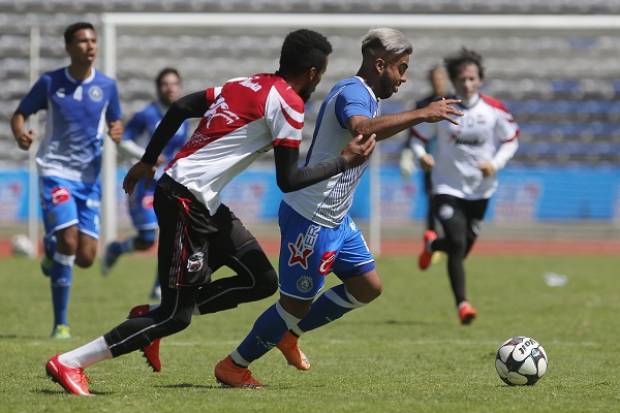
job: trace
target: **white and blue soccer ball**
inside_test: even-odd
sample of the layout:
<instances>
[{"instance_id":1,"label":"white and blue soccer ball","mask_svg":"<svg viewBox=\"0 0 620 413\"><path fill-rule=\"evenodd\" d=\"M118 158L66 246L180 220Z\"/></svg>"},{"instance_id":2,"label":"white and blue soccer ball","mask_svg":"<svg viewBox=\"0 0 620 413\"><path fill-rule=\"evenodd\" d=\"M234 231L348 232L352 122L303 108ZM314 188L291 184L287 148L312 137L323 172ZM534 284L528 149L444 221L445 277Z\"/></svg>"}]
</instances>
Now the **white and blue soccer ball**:
<instances>
[{"instance_id":1,"label":"white and blue soccer ball","mask_svg":"<svg viewBox=\"0 0 620 413\"><path fill-rule=\"evenodd\" d=\"M498 349L496 355L495 366L500 379L505 383L509 385L533 385L546 374L548 363L547 354L542 346L535 340L531 338L523 336L516 336L505 341Z\"/></svg>"},{"instance_id":2,"label":"white and blue soccer ball","mask_svg":"<svg viewBox=\"0 0 620 413\"><path fill-rule=\"evenodd\" d=\"M35 246L33 244L27 236L23 234L17 234L11 238L11 251L13 255L18 256L30 256L34 255L35 250Z\"/></svg>"}]
</instances>

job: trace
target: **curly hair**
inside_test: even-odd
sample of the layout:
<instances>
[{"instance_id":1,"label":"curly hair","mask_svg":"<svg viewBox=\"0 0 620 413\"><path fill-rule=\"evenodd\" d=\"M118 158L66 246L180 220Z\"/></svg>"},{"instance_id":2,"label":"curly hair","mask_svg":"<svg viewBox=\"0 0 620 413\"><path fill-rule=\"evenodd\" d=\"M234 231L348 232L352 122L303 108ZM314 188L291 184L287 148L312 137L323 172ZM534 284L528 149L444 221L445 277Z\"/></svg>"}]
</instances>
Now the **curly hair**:
<instances>
[{"instance_id":1,"label":"curly hair","mask_svg":"<svg viewBox=\"0 0 620 413\"><path fill-rule=\"evenodd\" d=\"M482 64L482 58L480 54L472 50L463 47L459 53L449 56L444 59L444 63L447 70L450 78L453 79L457 77L461 66L467 64L472 64L477 65L480 79L484 79L484 68Z\"/></svg>"},{"instance_id":2,"label":"curly hair","mask_svg":"<svg viewBox=\"0 0 620 413\"><path fill-rule=\"evenodd\" d=\"M327 56L332 52L332 47L326 37L315 31L305 29L301 29L289 33L284 40L281 51L279 73L283 74L296 75L300 74L313 67L321 70L325 68L327 60Z\"/></svg>"}]
</instances>

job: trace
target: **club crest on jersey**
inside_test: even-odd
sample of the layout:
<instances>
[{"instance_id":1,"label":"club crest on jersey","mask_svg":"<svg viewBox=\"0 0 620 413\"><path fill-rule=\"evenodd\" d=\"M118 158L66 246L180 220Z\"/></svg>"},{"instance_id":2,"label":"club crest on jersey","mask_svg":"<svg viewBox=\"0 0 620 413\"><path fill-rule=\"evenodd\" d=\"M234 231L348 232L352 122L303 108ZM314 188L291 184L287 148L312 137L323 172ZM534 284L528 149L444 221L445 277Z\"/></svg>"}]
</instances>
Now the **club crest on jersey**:
<instances>
[{"instance_id":1,"label":"club crest on jersey","mask_svg":"<svg viewBox=\"0 0 620 413\"><path fill-rule=\"evenodd\" d=\"M296 286L299 292L305 293L309 291L313 288L313 281L311 277L306 275L302 275L298 280L297 279Z\"/></svg>"},{"instance_id":2,"label":"club crest on jersey","mask_svg":"<svg viewBox=\"0 0 620 413\"><path fill-rule=\"evenodd\" d=\"M142 208L147 209L152 209L153 207L154 200L154 196L150 195L143 197L142 202Z\"/></svg>"},{"instance_id":3,"label":"club crest on jersey","mask_svg":"<svg viewBox=\"0 0 620 413\"><path fill-rule=\"evenodd\" d=\"M443 220L448 220L452 218L454 214L454 210L452 206L447 204L443 204L445 205L441 205L438 211L439 218Z\"/></svg>"},{"instance_id":4,"label":"club crest on jersey","mask_svg":"<svg viewBox=\"0 0 620 413\"><path fill-rule=\"evenodd\" d=\"M193 254L188 258L187 265L187 271L191 273L200 271L203 268L204 264L204 253L202 252L198 252Z\"/></svg>"},{"instance_id":5,"label":"club crest on jersey","mask_svg":"<svg viewBox=\"0 0 620 413\"><path fill-rule=\"evenodd\" d=\"M96 102L100 102L103 98L103 94L102 89L98 86L94 85L96 86L91 86L88 91L88 95L90 99Z\"/></svg>"},{"instance_id":6,"label":"club crest on jersey","mask_svg":"<svg viewBox=\"0 0 620 413\"><path fill-rule=\"evenodd\" d=\"M308 259L312 254L314 250L314 246L318 238L321 226L316 225L310 225L305 234L299 233L295 243L288 243L288 247L291 254L288 261L288 265L291 267L298 263L303 269L308 269Z\"/></svg>"},{"instance_id":7,"label":"club crest on jersey","mask_svg":"<svg viewBox=\"0 0 620 413\"><path fill-rule=\"evenodd\" d=\"M321 259L321 261L319 267L319 273L323 275L328 275L331 271L335 261L336 257L336 251L329 251L325 253L324 253Z\"/></svg>"},{"instance_id":8,"label":"club crest on jersey","mask_svg":"<svg viewBox=\"0 0 620 413\"><path fill-rule=\"evenodd\" d=\"M67 188L61 187L56 187L54 188L53 188L51 193L52 203L53 205L57 205L68 201L71 197L70 192Z\"/></svg>"}]
</instances>

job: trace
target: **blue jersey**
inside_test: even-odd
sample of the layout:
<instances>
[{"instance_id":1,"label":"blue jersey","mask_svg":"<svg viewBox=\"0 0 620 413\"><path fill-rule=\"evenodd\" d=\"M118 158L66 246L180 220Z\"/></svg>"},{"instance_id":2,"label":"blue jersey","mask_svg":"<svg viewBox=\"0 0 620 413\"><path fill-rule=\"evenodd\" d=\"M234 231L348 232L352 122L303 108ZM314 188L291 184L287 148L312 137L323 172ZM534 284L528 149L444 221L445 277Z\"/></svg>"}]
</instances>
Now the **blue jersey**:
<instances>
[{"instance_id":1,"label":"blue jersey","mask_svg":"<svg viewBox=\"0 0 620 413\"><path fill-rule=\"evenodd\" d=\"M323 102L317 119L312 143L306 159L306 164L311 166L336 158L353 137L347 127L349 118L356 116L374 118L378 111L378 100L362 78L355 76L337 82ZM353 201L354 192L367 166L367 162L363 164L303 189L285 194L283 200L298 213L307 219L320 225L333 228L339 226L345 218Z\"/></svg>"},{"instance_id":2,"label":"blue jersey","mask_svg":"<svg viewBox=\"0 0 620 413\"><path fill-rule=\"evenodd\" d=\"M18 111L24 115L28 116L42 109L47 109L46 129L36 159L40 176L56 176L75 181L90 183L97 182L101 166L102 145L105 134L106 122L118 121L121 117L121 112L116 82L93 68L90 76L86 79L79 81L71 77L66 67L42 75L19 104Z\"/></svg>"},{"instance_id":3,"label":"blue jersey","mask_svg":"<svg viewBox=\"0 0 620 413\"><path fill-rule=\"evenodd\" d=\"M123 139L132 141L142 148L145 148L164 115L164 111L160 104L156 102L152 102L139 112L132 117L126 125ZM188 123L186 120L179 128L163 150L162 154L168 161L172 160L175 154L185 143L188 133Z\"/></svg>"}]
</instances>

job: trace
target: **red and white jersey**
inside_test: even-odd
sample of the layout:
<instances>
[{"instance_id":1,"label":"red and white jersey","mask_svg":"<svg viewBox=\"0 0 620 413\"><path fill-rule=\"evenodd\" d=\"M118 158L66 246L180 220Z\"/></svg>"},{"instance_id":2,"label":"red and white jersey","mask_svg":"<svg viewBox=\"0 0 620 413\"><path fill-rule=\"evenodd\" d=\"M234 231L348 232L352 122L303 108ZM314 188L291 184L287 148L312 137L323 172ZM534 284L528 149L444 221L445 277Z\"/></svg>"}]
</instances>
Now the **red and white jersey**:
<instances>
[{"instance_id":1,"label":"red and white jersey","mask_svg":"<svg viewBox=\"0 0 620 413\"><path fill-rule=\"evenodd\" d=\"M169 176L192 192L196 198L205 204L211 214L215 213L221 202L219 194L229 181L249 166L254 160L274 146L280 145L289 147L298 148L301 142L304 117L304 103L301 98L282 77L275 74L259 74L246 78L231 79L220 88L208 88L205 93L210 105L192 136L170 164L166 172Z\"/></svg>"},{"instance_id":2,"label":"red and white jersey","mask_svg":"<svg viewBox=\"0 0 620 413\"><path fill-rule=\"evenodd\" d=\"M459 126L446 121L432 124L426 123L416 125L411 132L416 139L412 140L412 149L418 159L426 153L424 145L435 138L435 148L432 153L435 162L432 172L433 194L446 194L472 200L490 198L497 188L497 176L484 177L478 166L479 161L491 161L497 170L501 169L514 154L518 146L517 140L519 129L512 116L501 102L488 96L480 95L473 99L473 103L467 107L459 105L459 109L465 114L459 118Z\"/></svg>"}]
</instances>

